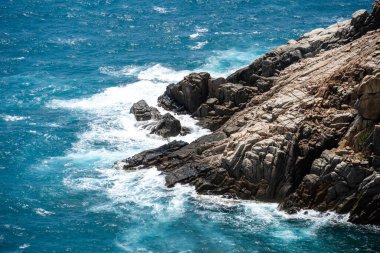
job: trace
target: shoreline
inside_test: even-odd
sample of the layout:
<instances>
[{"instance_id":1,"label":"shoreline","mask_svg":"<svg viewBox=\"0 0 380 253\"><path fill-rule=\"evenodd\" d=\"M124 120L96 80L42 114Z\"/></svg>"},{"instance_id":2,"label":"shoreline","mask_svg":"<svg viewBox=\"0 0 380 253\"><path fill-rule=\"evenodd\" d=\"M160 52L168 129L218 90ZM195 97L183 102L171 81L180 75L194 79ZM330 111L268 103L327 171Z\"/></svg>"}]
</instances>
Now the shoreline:
<instances>
[{"instance_id":1,"label":"shoreline","mask_svg":"<svg viewBox=\"0 0 380 253\"><path fill-rule=\"evenodd\" d=\"M213 78L207 73L192 73L178 83L169 85L163 95L158 98L159 105L168 110L182 114L189 114L199 119L199 124L211 130L212 134L204 136L189 144L175 141L155 149L146 151L117 163L116 167L132 170L155 166L166 175L166 186L171 187L177 183L194 185L198 193L223 196L227 198L237 198L279 203L280 208L290 213L295 213L304 208L350 214L350 221L354 223L379 225L380 215L377 208L380 204L380 112L376 105L380 97L380 0L375 0L370 13L362 9L354 13L351 20L343 21L324 29L316 29L285 45L274 49L258 59L248 66L237 71L226 78ZM143 114L150 113L148 109L143 108Z\"/></svg>"}]
</instances>

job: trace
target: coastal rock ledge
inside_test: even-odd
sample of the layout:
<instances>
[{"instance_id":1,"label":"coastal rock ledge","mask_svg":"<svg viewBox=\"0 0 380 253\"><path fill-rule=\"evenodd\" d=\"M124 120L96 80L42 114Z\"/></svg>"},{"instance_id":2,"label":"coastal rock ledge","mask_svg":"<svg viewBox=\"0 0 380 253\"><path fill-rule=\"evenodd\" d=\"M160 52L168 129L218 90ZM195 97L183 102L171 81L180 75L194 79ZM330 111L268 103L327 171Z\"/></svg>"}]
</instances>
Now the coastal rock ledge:
<instances>
[{"instance_id":1,"label":"coastal rock ledge","mask_svg":"<svg viewBox=\"0 0 380 253\"><path fill-rule=\"evenodd\" d=\"M154 149L146 151L116 163L115 167L132 170L154 166L166 176L166 186L171 187L178 183L190 183L200 194L217 194L225 197L277 202L280 208L290 213L297 212L302 209L333 210L339 213L348 213L352 223L380 225L380 0L376 0L373 4L371 13L361 10L354 13L351 20L340 22L325 29L317 29L270 52L226 78L213 78L207 73L192 73L177 84L171 84L158 100L160 106L178 113L188 113L199 119L199 124L214 131L190 143L176 141ZM140 109L142 117L151 115Z\"/></svg>"}]
</instances>

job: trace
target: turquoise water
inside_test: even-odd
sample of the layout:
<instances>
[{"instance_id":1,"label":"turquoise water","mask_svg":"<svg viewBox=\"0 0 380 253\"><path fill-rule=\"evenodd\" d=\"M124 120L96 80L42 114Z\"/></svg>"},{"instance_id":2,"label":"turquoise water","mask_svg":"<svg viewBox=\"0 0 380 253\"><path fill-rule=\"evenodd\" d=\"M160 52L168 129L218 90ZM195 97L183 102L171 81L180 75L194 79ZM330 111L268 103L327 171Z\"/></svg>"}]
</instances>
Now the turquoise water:
<instances>
[{"instance_id":1,"label":"turquoise water","mask_svg":"<svg viewBox=\"0 0 380 253\"><path fill-rule=\"evenodd\" d=\"M88 0L74 1L2 0L0 7L0 93L0 252L278 252L380 252L380 229L368 226L355 226L348 223L347 218L333 213L323 214L311 211L290 216L278 211L275 204L229 201L217 197L198 196L190 186L178 186L170 190L164 187L164 178L155 169L133 172L118 171L112 168L113 162L148 148L157 147L167 141L148 134L128 113L132 103L143 98L153 105L168 83L177 81L191 71L208 71L215 75L225 76L272 48L315 28L322 27L350 17L351 13L360 8L370 8L371 0L251 1L247 0L211 1L92 1ZM183 139L190 141L208 132L196 126L189 116L178 116L193 132Z\"/></svg>"}]
</instances>

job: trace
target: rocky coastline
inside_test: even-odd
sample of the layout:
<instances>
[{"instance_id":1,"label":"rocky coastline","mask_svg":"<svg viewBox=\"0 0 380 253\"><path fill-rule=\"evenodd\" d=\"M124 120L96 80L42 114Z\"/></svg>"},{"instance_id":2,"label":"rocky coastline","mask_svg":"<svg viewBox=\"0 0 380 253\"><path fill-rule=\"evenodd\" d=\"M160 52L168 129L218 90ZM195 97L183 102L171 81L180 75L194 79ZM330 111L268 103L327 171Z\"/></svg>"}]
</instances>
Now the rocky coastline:
<instances>
[{"instance_id":1,"label":"rocky coastline","mask_svg":"<svg viewBox=\"0 0 380 253\"><path fill-rule=\"evenodd\" d=\"M158 105L172 112L189 114L198 119L200 125L213 131L191 143L174 141L155 149L149 150L115 163L115 168L130 170L142 169L154 166L166 176L166 186L171 187L178 183L187 183L195 186L197 193L222 195L227 198L249 199L279 203L279 208L291 213L304 209L314 209L320 211L334 210L339 213L348 213L352 223L380 225L380 0L374 0L371 13L361 9L352 15L352 19L335 24L325 29L316 29L273 50L226 78L212 78L209 73L192 73L178 83L169 85L163 95L158 98ZM147 125L154 133L166 137L187 133L171 114L160 115L156 109L139 100L130 110L138 121L150 121Z\"/></svg>"}]
</instances>

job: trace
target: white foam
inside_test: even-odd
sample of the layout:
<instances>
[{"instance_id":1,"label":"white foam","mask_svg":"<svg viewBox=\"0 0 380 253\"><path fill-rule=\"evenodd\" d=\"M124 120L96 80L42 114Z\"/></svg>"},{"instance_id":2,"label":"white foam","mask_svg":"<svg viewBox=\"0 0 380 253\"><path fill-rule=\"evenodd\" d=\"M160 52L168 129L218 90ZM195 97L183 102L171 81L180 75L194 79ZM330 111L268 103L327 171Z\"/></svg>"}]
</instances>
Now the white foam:
<instances>
[{"instance_id":1,"label":"white foam","mask_svg":"<svg viewBox=\"0 0 380 253\"><path fill-rule=\"evenodd\" d=\"M193 70L176 70L172 68L158 64L143 66L126 66L122 67L104 66L99 68L100 73L118 77L121 76L135 76L137 79L155 82L170 83L180 81L185 76L192 72L209 72L214 77L226 77L238 69L250 63L259 56L254 49L252 49L245 51L240 51L233 49L229 50L219 51L213 51L211 55L207 58L202 66ZM195 50L199 50L209 42L207 41L196 42L195 46L189 46L190 49ZM193 37L197 37L198 35L194 34ZM201 36L203 34L197 33Z\"/></svg>"},{"instance_id":2,"label":"white foam","mask_svg":"<svg viewBox=\"0 0 380 253\"><path fill-rule=\"evenodd\" d=\"M240 32L225 32L221 31L223 32L216 32L213 34L218 35L241 35L244 33Z\"/></svg>"},{"instance_id":3,"label":"white foam","mask_svg":"<svg viewBox=\"0 0 380 253\"><path fill-rule=\"evenodd\" d=\"M175 8L168 9L166 8L157 6L153 6L153 10L159 13L163 14L175 11Z\"/></svg>"},{"instance_id":4,"label":"white foam","mask_svg":"<svg viewBox=\"0 0 380 253\"><path fill-rule=\"evenodd\" d=\"M208 29L206 28L202 28L197 26L195 29L195 33L192 34L188 37L193 40L199 37L204 36L204 33L208 32ZM189 47L192 48L194 47ZM194 50L196 50L195 48Z\"/></svg>"},{"instance_id":5,"label":"white foam","mask_svg":"<svg viewBox=\"0 0 380 253\"><path fill-rule=\"evenodd\" d=\"M201 36L203 36L199 33L196 33L192 34L188 37L191 39L195 39Z\"/></svg>"},{"instance_id":6,"label":"white foam","mask_svg":"<svg viewBox=\"0 0 380 253\"><path fill-rule=\"evenodd\" d=\"M179 136L166 139L155 135L151 135L149 129L144 127L145 122L141 123L136 121L133 115L129 113L132 104L141 99L146 100L149 105L155 106L157 102L157 97L163 93L168 83L145 81L139 81L125 86L108 88L102 92L87 98L68 100L52 100L47 106L53 108L62 108L83 111L91 115L88 130L78 135L79 141L73 145L72 151L67 154L67 158L83 161L100 161L112 163L114 161L134 154L145 149L157 147L175 139L180 140L184 140L190 142L203 135L210 132L196 125L196 121L188 115L173 115L180 119L182 125L190 129L191 133L183 137ZM163 113L167 113L162 108L158 108Z\"/></svg>"},{"instance_id":7,"label":"white foam","mask_svg":"<svg viewBox=\"0 0 380 253\"><path fill-rule=\"evenodd\" d=\"M17 58L12 58L12 60L15 60L20 61L25 59L25 57L15 57Z\"/></svg>"},{"instance_id":8,"label":"white foam","mask_svg":"<svg viewBox=\"0 0 380 253\"><path fill-rule=\"evenodd\" d=\"M164 91L166 84L162 83L156 83L149 81L139 81L125 86L113 87L105 89L103 92L96 94L88 98L65 100L52 100L48 105L48 107L55 108L78 109L84 110L95 113L101 113L105 116L111 116L119 113L123 113L122 110L127 110L129 115L129 110L128 106L132 105L132 103L136 102L140 99L145 99L150 105L155 105L157 97ZM105 109L113 110L111 111L107 111L101 112Z\"/></svg>"},{"instance_id":9,"label":"white foam","mask_svg":"<svg viewBox=\"0 0 380 253\"><path fill-rule=\"evenodd\" d=\"M162 82L177 82L181 80L184 76L188 75L191 71L185 70L177 71L173 69L166 67L163 66L159 64L156 64L138 73L137 77L141 80L157 81Z\"/></svg>"},{"instance_id":10,"label":"white foam","mask_svg":"<svg viewBox=\"0 0 380 253\"><path fill-rule=\"evenodd\" d=\"M142 70L142 67L131 65L133 66L127 66L120 68L115 67L111 66L104 66L99 68L99 71L100 73L112 76L120 77L121 76L132 76L136 74L141 70Z\"/></svg>"},{"instance_id":11,"label":"white foam","mask_svg":"<svg viewBox=\"0 0 380 253\"><path fill-rule=\"evenodd\" d=\"M213 55L207 58L205 64L195 71L205 71L210 73L214 77L220 77L218 76L226 77L230 74L242 67L252 62L256 58L260 56L253 49L245 51L240 51L233 49L229 50L219 51L213 51Z\"/></svg>"},{"instance_id":12,"label":"white foam","mask_svg":"<svg viewBox=\"0 0 380 253\"><path fill-rule=\"evenodd\" d=\"M38 208L34 209L35 213L41 216L49 216L54 214L56 213L52 212L46 210L42 208Z\"/></svg>"},{"instance_id":13,"label":"white foam","mask_svg":"<svg viewBox=\"0 0 380 253\"><path fill-rule=\"evenodd\" d=\"M178 71L168 67L166 67L160 64L153 64L155 65L141 66L125 66L121 68L110 66L104 66L99 68L99 72L107 75L119 77L122 76L134 76L141 80L151 81L156 82L177 82L181 80L184 76L188 75L191 71L187 70L180 70Z\"/></svg>"},{"instance_id":14,"label":"white foam","mask_svg":"<svg viewBox=\"0 0 380 253\"><path fill-rule=\"evenodd\" d=\"M78 37L76 38L58 38L50 40L50 42L61 45L67 45L72 46L85 41L87 40L86 38Z\"/></svg>"},{"instance_id":15,"label":"white foam","mask_svg":"<svg viewBox=\"0 0 380 253\"><path fill-rule=\"evenodd\" d=\"M208 44L208 41L204 41L200 42L196 42L196 45L194 46L190 46L188 47L192 50L198 50L203 48L204 46Z\"/></svg>"},{"instance_id":16,"label":"white foam","mask_svg":"<svg viewBox=\"0 0 380 253\"><path fill-rule=\"evenodd\" d=\"M277 231L272 233L273 236L275 237L286 241L299 239L299 237L295 235L293 231L289 230L280 230L282 231Z\"/></svg>"},{"instance_id":17,"label":"white foam","mask_svg":"<svg viewBox=\"0 0 380 253\"><path fill-rule=\"evenodd\" d=\"M27 243L21 245L20 244L19 249L25 249L30 247L30 244L25 244Z\"/></svg>"},{"instance_id":18,"label":"white foam","mask_svg":"<svg viewBox=\"0 0 380 253\"><path fill-rule=\"evenodd\" d=\"M115 206L133 206L136 212L139 212L139 209L146 209L163 220L176 216L182 215L184 211L184 203L187 199L187 195L191 195L195 192L193 187L177 185L176 187L169 189L165 187L165 178L156 168L133 171L128 171L118 170L111 168L101 168L97 169L98 175L86 178L72 178L68 177L64 179L64 184L71 189L83 191L98 191L106 194L110 202L91 207L91 212L119 212Z\"/></svg>"},{"instance_id":19,"label":"white foam","mask_svg":"<svg viewBox=\"0 0 380 253\"><path fill-rule=\"evenodd\" d=\"M208 32L208 29L206 28L204 28L197 26L195 29L196 32L200 33L204 33Z\"/></svg>"},{"instance_id":20,"label":"white foam","mask_svg":"<svg viewBox=\"0 0 380 253\"><path fill-rule=\"evenodd\" d=\"M11 122L16 121L20 121L25 120L30 118L28 117L20 116L12 115L8 115L5 114L1 115L1 116L4 121Z\"/></svg>"}]
</instances>

